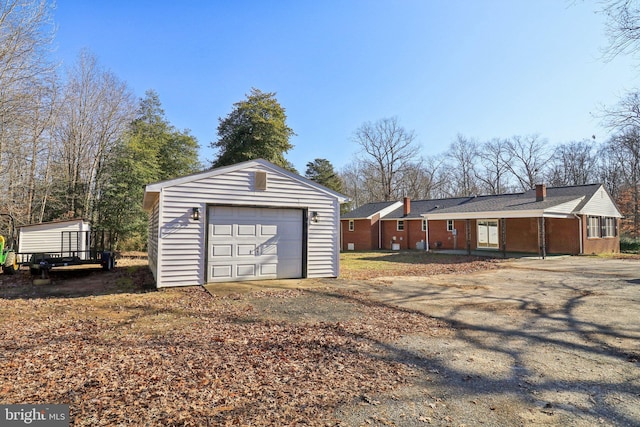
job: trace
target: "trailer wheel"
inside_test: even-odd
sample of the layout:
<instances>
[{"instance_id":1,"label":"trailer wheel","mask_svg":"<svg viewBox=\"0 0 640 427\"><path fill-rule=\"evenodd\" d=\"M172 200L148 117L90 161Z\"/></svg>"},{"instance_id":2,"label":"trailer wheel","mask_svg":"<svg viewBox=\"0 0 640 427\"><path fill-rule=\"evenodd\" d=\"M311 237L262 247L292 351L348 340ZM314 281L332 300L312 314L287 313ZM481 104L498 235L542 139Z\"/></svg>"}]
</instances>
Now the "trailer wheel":
<instances>
[{"instance_id":1,"label":"trailer wheel","mask_svg":"<svg viewBox=\"0 0 640 427\"><path fill-rule=\"evenodd\" d=\"M17 260L15 252L11 251L7 253L7 254L3 268L3 272L6 274L10 275L14 274L17 269L18 269Z\"/></svg>"},{"instance_id":2,"label":"trailer wheel","mask_svg":"<svg viewBox=\"0 0 640 427\"><path fill-rule=\"evenodd\" d=\"M113 255L112 253L107 251L102 253L102 267L104 271L110 271L114 268L115 264Z\"/></svg>"}]
</instances>

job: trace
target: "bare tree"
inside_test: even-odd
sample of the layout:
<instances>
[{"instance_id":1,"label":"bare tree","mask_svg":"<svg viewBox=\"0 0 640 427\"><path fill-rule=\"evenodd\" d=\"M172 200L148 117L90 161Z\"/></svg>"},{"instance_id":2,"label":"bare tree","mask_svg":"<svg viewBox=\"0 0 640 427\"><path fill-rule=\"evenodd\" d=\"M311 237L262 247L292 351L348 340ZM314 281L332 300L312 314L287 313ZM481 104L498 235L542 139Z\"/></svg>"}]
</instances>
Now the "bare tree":
<instances>
[{"instance_id":1,"label":"bare tree","mask_svg":"<svg viewBox=\"0 0 640 427\"><path fill-rule=\"evenodd\" d=\"M484 143L478 148L477 153L480 162L480 166L476 172L476 177L480 182L481 189L484 194L502 194L506 192L509 187L508 178L508 165L511 160L510 154L508 150L508 140L498 138L494 138Z\"/></svg>"},{"instance_id":2,"label":"bare tree","mask_svg":"<svg viewBox=\"0 0 640 427\"><path fill-rule=\"evenodd\" d=\"M614 199L617 200L621 193L625 185L623 181L623 173L622 166L612 154L608 143L600 147L598 151L598 163L597 172L598 182L603 183Z\"/></svg>"},{"instance_id":3,"label":"bare tree","mask_svg":"<svg viewBox=\"0 0 640 427\"><path fill-rule=\"evenodd\" d=\"M601 116L603 125L608 128L617 132L624 132L631 128L631 129L640 127L640 93L637 91L627 93L614 107L604 107Z\"/></svg>"},{"instance_id":4,"label":"bare tree","mask_svg":"<svg viewBox=\"0 0 640 427\"><path fill-rule=\"evenodd\" d=\"M521 190L526 191L535 187L535 185L541 182L545 174L545 166L551 155L547 147L547 142L539 137L539 135L530 135L528 136L514 136L508 142L506 148L506 153L510 160L505 164L510 173L515 177Z\"/></svg>"},{"instance_id":5,"label":"bare tree","mask_svg":"<svg viewBox=\"0 0 640 427\"><path fill-rule=\"evenodd\" d=\"M72 215L93 217L94 199L99 193L98 188L106 158L120 136L125 132L127 124L134 119L135 101L126 84L118 80L113 74L102 69L93 55L86 51L82 51L75 67L68 71L68 81L64 91L59 120L55 132L57 147L58 171L62 176L66 188L62 189L65 201L63 208Z\"/></svg>"},{"instance_id":6,"label":"bare tree","mask_svg":"<svg viewBox=\"0 0 640 427\"><path fill-rule=\"evenodd\" d=\"M38 110L49 107L42 104L44 100L39 94L39 89L52 74L54 67L48 60L49 48L54 34L50 16L50 4L44 0L7 0L0 3L0 178L5 184L0 195L0 210L22 215L24 207L22 193L28 180L25 147L23 143L31 140L34 128L42 124L33 122Z\"/></svg>"},{"instance_id":7,"label":"bare tree","mask_svg":"<svg viewBox=\"0 0 640 427\"><path fill-rule=\"evenodd\" d=\"M401 176L399 186L400 186L401 196L406 196L416 200L434 198L436 193L437 195L443 183L440 180L440 169L444 161L443 156L433 157L421 158L415 162L408 164Z\"/></svg>"},{"instance_id":8,"label":"bare tree","mask_svg":"<svg viewBox=\"0 0 640 427\"><path fill-rule=\"evenodd\" d=\"M52 140L51 131L56 119L58 107L57 98L59 94L55 80L42 81L40 85L34 87L34 101L32 111L28 118L28 124L25 136L25 169L28 173L24 187L27 189L25 204L25 211L23 217L27 223L42 221L47 198L52 188L51 173Z\"/></svg>"},{"instance_id":9,"label":"bare tree","mask_svg":"<svg viewBox=\"0 0 640 427\"><path fill-rule=\"evenodd\" d=\"M449 192L450 196L457 197L478 194L479 189L476 179L476 164L478 160L478 146L477 142L462 135L458 134L455 141L451 143L446 154L449 176Z\"/></svg>"},{"instance_id":10,"label":"bare tree","mask_svg":"<svg viewBox=\"0 0 640 427\"><path fill-rule=\"evenodd\" d=\"M556 146L548 170L548 183L555 186L582 185L596 182L598 179L598 161L594 141L584 140L582 141L576 141Z\"/></svg>"},{"instance_id":11,"label":"bare tree","mask_svg":"<svg viewBox=\"0 0 640 427\"><path fill-rule=\"evenodd\" d=\"M407 131L400 125L396 117L381 119L373 123L369 122L365 123L355 131L354 140L361 148L361 154L359 159L363 166L362 170L368 175L366 180L372 180L379 193L379 200L392 200L400 197L397 190L399 178L409 165L416 159L418 148L414 142L415 138L413 131Z\"/></svg>"},{"instance_id":12,"label":"bare tree","mask_svg":"<svg viewBox=\"0 0 640 427\"><path fill-rule=\"evenodd\" d=\"M350 201L349 204L349 209L354 209L370 201L362 189L362 176L358 161L353 161L353 162L343 167L339 173L339 175L344 185L344 193L349 196Z\"/></svg>"},{"instance_id":13,"label":"bare tree","mask_svg":"<svg viewBox=\"0 0 640 427\"><path fill-rule=\"evenodd\" d=\"M628 193L630 200L627 204L628 208L622 208L627 222L631 222L631 228L632 234L636 237L640 236L640 128L633 129L629 128L624 132L616 135L611 138L603 149L609 159L610 165L614 165L615 169L609 171L609 173L616 173L621 180L624 186L615 191L618 201L624 192Z\"/></svg>"},{"instance_id":14,"label":"bare tree","mask_svg":"<svg viewBox=\"0 0 640 427\"><path fill-rule=\"evenodd\" d=\"M605 59L610 60L620 54L626 54L637 55L640 41L640 9L635 0L610 0L608 1L603 1L603 6L601 12L607 16L607 20L605 24L605 31L609 41L609 45L605 49Z\"/></svg>"}]
</instances>

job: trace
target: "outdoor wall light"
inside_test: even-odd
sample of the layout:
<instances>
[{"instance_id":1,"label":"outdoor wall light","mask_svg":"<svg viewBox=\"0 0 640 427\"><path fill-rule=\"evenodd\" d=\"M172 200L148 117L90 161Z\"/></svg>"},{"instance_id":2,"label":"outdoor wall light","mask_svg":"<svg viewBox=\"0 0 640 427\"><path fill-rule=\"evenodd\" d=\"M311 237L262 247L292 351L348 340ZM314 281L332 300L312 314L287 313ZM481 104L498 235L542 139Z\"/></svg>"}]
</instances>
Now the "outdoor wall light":
<instances>
[{"instance_id":1,"label":"outdoor wall light","mask_svg":"<svg viewBox=\"0 0 640 427\"><path fill-rule=\"evenodd\" d=\"M200 211L199 207L193 207L192 210L192 216L193 220L198 221L199 221L200 217Z\"/></svg>"},{"instance_id":2,"label":"outdoor wall light","mask_svg":"<svg viewBox=\"0 0 640 427\"><path fill-rule=\"evenodd\" d=\"M311 217L311 221L314 223L318 223L319 219L319 216L317 211L313 211Z\"/></svg>"}]
</instances>

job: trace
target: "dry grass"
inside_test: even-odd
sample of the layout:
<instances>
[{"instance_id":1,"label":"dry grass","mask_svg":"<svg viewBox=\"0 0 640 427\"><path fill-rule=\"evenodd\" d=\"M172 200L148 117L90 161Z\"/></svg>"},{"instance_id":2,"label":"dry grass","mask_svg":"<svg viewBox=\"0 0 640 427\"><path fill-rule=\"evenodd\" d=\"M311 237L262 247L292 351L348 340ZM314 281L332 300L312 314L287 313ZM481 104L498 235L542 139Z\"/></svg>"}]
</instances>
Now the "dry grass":
<instances>
[{"instance_id":1,"label":"dry grass","mask_svg":"<svg viewBox=\"0 0 640 427\"><path fill-rule=\"evenodd\" d=\"M413 367L388 355L399 336L420 332L435 335L452 333L445 324L420 314L371 302L359 294L333 290L303 290L214 297L201 288L154 291L149 286L153 281L143 256L121 256L114 272L104 272L94 269L61 271L54 276L54 285L37 287L24 279L26 272L0 282L3 309L0 313L0 403L57 403L71 405L71 425L327 425L340 425L334 418L336 407L365 401L370 393L385 392L411 380ZM343 255L343 277L363 279L385 275L430 274L496 267L492 261L463 257L436 256L417 252L388 253L351 253Z\"/></svg>"},{"instance_id":2,"label":"dry grass","mask_svg":"<svg viewBox=\"0 0 640 427\"><path fill-rule=\"evenodd\" d=\"M435 254L422 251L378 251L374 252L343 252L340 259L341 265L340 278L352 280L364 280L378 277L395 276L429 276L437 274L458 273L466 273L481 270L497 268L501 260L481 257L456 255Z\"/></svg>"},{"instance_id":3,"label":"dry grass","mask_svg":"<svg viewBox=\"0 0 640 427\"><path fill-rule=\"evenodd\" d=\"M321 317L291 320L278 314L288 307L310 303L315 307L325 298L332 307L338 295L308 294L302 291L215 298L201 288L178 289L147 292L132 284L124 294L107 284L112 293L76 297L16 298L3 300L3 314L0 318L0 403L69 404L71 409L71 425L163 425L172 426L233 425L338 425L333 413L340 405L363 399L367 394L389 390L411 378L412 367L385 357L386 345L402 334L428 330L435 334L448 333L444 324L419 314L371 303L354 294L343 294L348 316L338 319ZM117 268L121 277L128 271L140 276L146 266ZM97 272L88 277L109 278L111 273Z\"/></svg>"}]
</instances>

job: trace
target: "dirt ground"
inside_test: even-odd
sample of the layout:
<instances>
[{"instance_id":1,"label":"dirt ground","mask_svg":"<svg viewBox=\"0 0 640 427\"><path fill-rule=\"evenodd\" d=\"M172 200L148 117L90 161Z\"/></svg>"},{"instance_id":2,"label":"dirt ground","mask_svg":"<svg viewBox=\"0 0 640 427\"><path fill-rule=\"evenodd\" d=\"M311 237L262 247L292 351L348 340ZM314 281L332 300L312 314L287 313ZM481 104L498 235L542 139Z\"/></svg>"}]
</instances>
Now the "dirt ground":
<instances>
[{"instance_id":1,"label":"dirt ground","mask_svg":"<svg viewBox=\"0 0 640 427\"><path fill-rule=\"evenodd\" d=\"M0 341L16 355L0 354L0 401L16 403L17 390L7 385L33 381L32 391L23 385L19 395L72 402L72 414L110 413L112 424L150 417L170 402L182 419L164 414L162 420L182 420L171 425L201 425L217 419L212 425L261 425L409 426L546 425L555 426L640 425L640 261L581 257L509 260L490 270L422 277L382 277L366 280L322 279L208 285L210 300L201 299L204 292L137 292L149 289L149 275L135 261L129 266L121 264L114 272L68 271L55 276L53 285L41 287L20 283L28 278L0 278L0 296L6 300L0 316L9 327L0 333ZM114 358L122 346L120 365L101 362L90 369L122 377L122 385L128 387L133 397L115 395L127 411L123 416L107 403L115 390L106 382L102 390L80 372L69 372L61 355L59 372L45 364L33 364L46 375L82 383L76 396L56 382L42 389L41 376L8 368L26 357L39 357L49 347L23 348L17 328L29 324L27 311L35 304L41 312L31 327L51 333L82 322L100 325L83 335L86 356L81 352L76 364ZM146 369L134 378L120 366L127 355L127 342L136 343L135 365L149 363L158 351L167 363L149 374L156 388L163 386L165 380L178 378L200 384L201 375L215 374L222 387L189 389L190 410L180 412L183 391L173 388L162 391L172 398L159 408L150 400L146 409L138 406L137 390L150 384ZM158 319L172 326L172 334L158 331ZM53 313L72 313L69 318L51 316L44 305L51 304ZM142 323L141 306L152 314L150 324ZM61 339L51 351L59 352L67 342ZM233 360L218 372L219 360ZM167 354L167 343L181 356ZM306 377L295 378L293 371L304 372ZM285 367L287 385L280 384ZM72 342L77 342L77 332L71 331ZM262 408L274 411L269 419ZM236 410L243 401L245 413ZM218 406L207 408L217 398ZM234 347L233 355L224 346Z\"/></svg>"},{"instance_id":2,"label":"dirt ground","mask_svg":"<svg viewBox=\"0 0 640 427\"><path fill-rule=\"evenodd\" d=\"M415 310L443 321L456 330L452 336L436 337L414 334L404 336L389 349L391 355L415 366L415 375L410 386L400 388L391 395L376 397L380 404L341 408L338 416L350 425L468 425L547 425L570 426L611 425L640 426L640 262L586 257L567 257L542 260L520 260L508 262L502 269L462 275L444 275L427 278L394 278L388 286L357 285L358 289L374 300Z\"/></svg>"},{"instance_id":3,"label":"dirt ground","mask_svg":"<svg viewBox=\"0 0 640 427\"><path fill-rule=\"evenodd\" d=\"M340 407L335 414L343 426L388 425L406 426L439 425L463 426L484 425L509 426L532 425L572 426L611 425L640 426L640 261L586 257L557 257L545 259L523 259L507 261L497 270L419 277L383 277L366 281L288 281L245 284L210 285L210 290L223 294L261 289L265 286L285 289L306 286L308 290L292 299L262 299L260 292L249 298L255 309L272 318L303 322L324 321L344 322L359 315L343 294L332 294L318 286L330 285L384 305L414 311L440 320L451 328L451 334L434 334L430 331L406 334L395 341L384 345L387 357L411 367L413 373L408 385Z\"/></svg>"}]
</instances>

